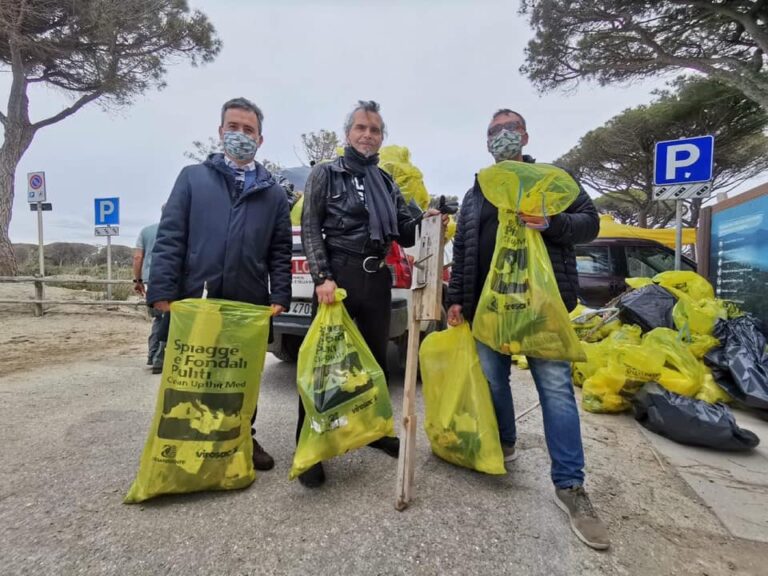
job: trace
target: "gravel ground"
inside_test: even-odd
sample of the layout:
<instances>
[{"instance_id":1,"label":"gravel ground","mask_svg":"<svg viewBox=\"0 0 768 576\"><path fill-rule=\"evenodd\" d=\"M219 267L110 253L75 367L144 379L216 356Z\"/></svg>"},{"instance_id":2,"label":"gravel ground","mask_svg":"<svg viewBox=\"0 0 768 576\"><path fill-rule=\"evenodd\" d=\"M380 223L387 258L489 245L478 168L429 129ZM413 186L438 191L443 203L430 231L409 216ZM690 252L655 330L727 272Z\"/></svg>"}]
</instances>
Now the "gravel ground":
<instances>
[{"instance_id":1,"label":"gravel ground","mask_svg":"<svg viewBox=\"0 0 768 576\"><path fill-rule=\"evenodd\" d=\"M509 476L492 477L451 466L434 457L421 430L418 436L415 499L405 512L394 511L396 461L373 449L362 449L327 463L328 483L314 492L287 480L292 455L296 413L295 368L267 355L257 423L258 438L277 461L275 470L259 474L255 483L243 491L165 497L139 505L123 505L122 499L134 477L154 409L159 379L143 367L149 323L140 311L55 311L41 319L0 308L0 344L6 353L0 360L0 408L4 465L0 469L0 564L3 574L382 574L488 574L565 575L580 574L697 575L764 574L768 556L767 545L732 538L669 464L656 456L630 416L584 415L582 427L587 455L588 488L614 539L611 551L600 553L587 548L573 536L562 512L554 506L539 410L534 411L519 422L521 453ZM518 412L534 404L537 398L528 372L513 372L513 386ZM392 396L397 413L402 403L402 376L392 380Z\"/></svg>"}]
</instances>

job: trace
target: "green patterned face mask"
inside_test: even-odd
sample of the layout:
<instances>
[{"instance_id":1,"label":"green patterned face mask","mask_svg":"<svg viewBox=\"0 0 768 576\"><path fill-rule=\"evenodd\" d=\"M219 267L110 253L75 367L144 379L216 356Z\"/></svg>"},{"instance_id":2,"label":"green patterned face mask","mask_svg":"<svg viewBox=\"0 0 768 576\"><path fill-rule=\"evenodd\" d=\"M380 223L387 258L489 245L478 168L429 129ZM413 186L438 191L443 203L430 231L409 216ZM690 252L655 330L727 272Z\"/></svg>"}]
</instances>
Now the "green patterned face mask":
<instances>
[{"instance_id":1,"label":"green patterned face mask","mask_svg":"<svg viewBox=\"0 0 768 576\"><path fill-rule=\"evenodd\" d=\"M497 162L508 160L513 160L519 156L522 150L522 134L517 131L506 129L502 129L496 134L488 138L488 150Z\"/></svg>"}]
</instances>

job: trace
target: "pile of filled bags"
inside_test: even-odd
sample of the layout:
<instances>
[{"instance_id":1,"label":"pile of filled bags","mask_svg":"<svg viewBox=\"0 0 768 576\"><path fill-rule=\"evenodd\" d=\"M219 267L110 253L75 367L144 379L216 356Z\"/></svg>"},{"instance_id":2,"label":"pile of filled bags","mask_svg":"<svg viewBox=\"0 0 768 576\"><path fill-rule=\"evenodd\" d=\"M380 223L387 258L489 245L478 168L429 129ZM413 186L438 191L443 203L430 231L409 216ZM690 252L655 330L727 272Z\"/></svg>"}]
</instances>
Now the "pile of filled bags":
<instances>
[{"instance_id":1,"label":"pile of filled bags","mask_svg":"<svg viewBox=\"0 0 768 576\"><path fill-rule=\"evenodd\" d=\"M579 305L570 315L572 324L581 341L587 360L573 364L574 383L582 387L582 405L588 412L613 413L634 409L636 418L647 428L681 442L733 450L750 449L760 441L753 433L738 428L727 405L735 401L744 406L768 411L768 352L762 326L759 320L741 312L734 304L717 299L709 282L694 272L671 271L658 274L652 278L633 278L626 281L634 289L620 297L615 307L596 312Z\"/></svg>"}]
</instances>

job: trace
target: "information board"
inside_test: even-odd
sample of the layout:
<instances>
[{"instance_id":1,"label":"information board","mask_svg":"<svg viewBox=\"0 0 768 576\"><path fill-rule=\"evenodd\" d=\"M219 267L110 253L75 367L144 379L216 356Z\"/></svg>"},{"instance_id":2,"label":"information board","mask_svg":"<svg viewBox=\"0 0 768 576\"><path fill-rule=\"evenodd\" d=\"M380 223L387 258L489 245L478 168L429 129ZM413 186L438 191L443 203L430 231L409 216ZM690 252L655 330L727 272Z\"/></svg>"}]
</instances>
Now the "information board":
<instances>
[{"instance_id":1,"label":"information board","mask_svg":"<svg viewBox=\"0 0 768 576\"><path fill-rule=\"evenodd\" d=\"M735 302L745 310L754 314L768 324L768 193L750 197L747 201L724 206L721 210L715 205L711 215L708 275L718 297ZM739 196L731 200L737 201Z\"/></svg>"}]
</instances>

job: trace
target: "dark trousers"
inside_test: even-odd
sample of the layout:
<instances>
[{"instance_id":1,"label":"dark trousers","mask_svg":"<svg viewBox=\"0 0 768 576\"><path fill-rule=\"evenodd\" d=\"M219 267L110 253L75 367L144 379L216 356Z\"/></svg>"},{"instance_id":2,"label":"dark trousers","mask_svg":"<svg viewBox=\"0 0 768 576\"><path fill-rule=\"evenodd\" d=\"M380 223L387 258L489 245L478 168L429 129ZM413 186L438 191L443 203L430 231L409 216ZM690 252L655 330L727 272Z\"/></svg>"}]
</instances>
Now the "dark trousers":
<instances>
[{"instance_id":1,"label":"dark trousers","mask_svg":"<svg viewBox=\"0 0 768 576\"><path fill-rule=\"evenodd\" d=\"M343 254L330 254L330 265L336 284L347 291L347 296L343 302L346 309L355 323L377 362L384 372L385 379L388 383L387 354L391 315L391 291L392 279L388 266L383 266L373 273L366 272L362 265L362 258ZM296 434L296 441L298 442L305 415L303 404L299 398L298 418ZM312 318L316 315L318 303L316 293L313 297Z\"/></svg>"},{"instance_id":2,"label":"dark trousers","mask_svg":"<svg viewBox=\"0 0 768 576\"><path fill-rule=\"evenodd\" d=\"M163 325L163 313L153 308L149 308L149 315L153 320L150 334L148 338L148 358L151 363L154 359L160 346L160 342L166 340L160 338L164 328Z\"/></svg>"}]
</instances>

